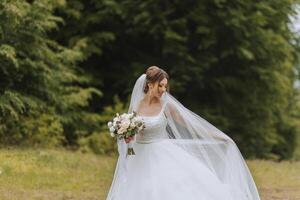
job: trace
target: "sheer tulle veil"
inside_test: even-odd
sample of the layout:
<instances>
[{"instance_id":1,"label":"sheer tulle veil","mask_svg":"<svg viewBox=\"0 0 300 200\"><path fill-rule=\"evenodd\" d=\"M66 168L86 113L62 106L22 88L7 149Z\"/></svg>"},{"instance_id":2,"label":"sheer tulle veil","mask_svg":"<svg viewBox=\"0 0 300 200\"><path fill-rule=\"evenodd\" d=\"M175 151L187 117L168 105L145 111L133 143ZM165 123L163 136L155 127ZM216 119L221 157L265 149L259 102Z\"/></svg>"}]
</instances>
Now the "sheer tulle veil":
<instances>
[{"instance_id":1,"label":"sheer tulle veil","mask_svg":"<svg viewBox=\"0 0 300 200\"><path fill-rule=\"evenodd\" d=\"M161 98L162 103L166 103L164 114L167 119L167 131L171 142L177 145L203 163L220 179L223 184L227 185L230 190L234 200L259 200L260 198L255 184L251 174L241 153L235 143L231 138L204 119L191 111L185 107L172 96L169 92L165 92ZM113 200L114 195L122 185L126 184L126 180L131 178L126 176L126 171L135 169L127 169L127 144L122 140L118 140L118 150L119 154L113 179L107 198L107 200ZM145 84L146 74L142 74L137 80L135 84L132 92L130 104L128 112L136 111L140 101L145 95L143 91ZM132 144L134 149L135 140Z\"/></svg>"}]
</instances>

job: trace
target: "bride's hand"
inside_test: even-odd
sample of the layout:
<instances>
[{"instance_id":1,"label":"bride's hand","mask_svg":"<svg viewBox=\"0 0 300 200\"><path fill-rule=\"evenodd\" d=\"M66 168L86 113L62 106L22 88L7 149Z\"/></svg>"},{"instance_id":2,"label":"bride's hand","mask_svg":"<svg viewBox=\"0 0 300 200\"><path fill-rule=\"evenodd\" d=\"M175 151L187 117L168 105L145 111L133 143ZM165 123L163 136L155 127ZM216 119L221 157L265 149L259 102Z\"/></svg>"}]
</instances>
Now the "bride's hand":
<instances>
[{"instance_id":1,"label":"bride's hand","mask_svg":"<svg viewBox=\"0 0 300 200\"><path fill-rule=\"evenodd\" d=\"M124 139L126 143L129 143L132 139L133 141L133 136L129 137Z\"/></svg>"}]
</instances>

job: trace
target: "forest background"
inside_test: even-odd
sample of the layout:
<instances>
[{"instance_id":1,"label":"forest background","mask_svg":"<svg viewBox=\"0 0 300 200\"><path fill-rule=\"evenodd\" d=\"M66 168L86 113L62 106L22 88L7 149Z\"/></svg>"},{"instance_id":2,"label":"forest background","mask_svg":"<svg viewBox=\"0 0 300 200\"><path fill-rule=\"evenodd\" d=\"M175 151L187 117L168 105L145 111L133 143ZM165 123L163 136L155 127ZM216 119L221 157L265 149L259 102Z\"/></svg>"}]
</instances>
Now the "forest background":
<instances>
[{"instance_id":1,"label":"forest background","mask_svg":"<svg viewBox=\"0 0 300 200\"><path fill-rule=\"evenodd\" d=\"M116 143L110 136L106 125L116 112L126 112L132 88L136 79L148 66L157 65L170 74L170 93L191 110L207 120L232 138L246 158L260 158L276 160L291 159L300 159L300 109L298 81L299 77L299 34L291 28L292 20L297 14L297 1L289 0L272 1L228 0L174 1L140 0L88 0L84 1L76 0L2 0L0 5L0 143L2 147L22 147L63 148L105 155L117 155Z\"/></svg>"}]
</instances>

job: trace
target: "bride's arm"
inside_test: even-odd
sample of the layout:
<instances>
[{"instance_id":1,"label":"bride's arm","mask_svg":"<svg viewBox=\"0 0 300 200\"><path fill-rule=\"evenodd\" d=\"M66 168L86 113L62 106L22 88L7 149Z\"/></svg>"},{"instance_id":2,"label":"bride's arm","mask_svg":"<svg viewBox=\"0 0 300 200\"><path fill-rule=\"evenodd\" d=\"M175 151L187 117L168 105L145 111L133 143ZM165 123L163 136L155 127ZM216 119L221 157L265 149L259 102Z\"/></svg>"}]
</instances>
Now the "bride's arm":
<instances>
[{"instance_id":1,"label":"bride's arm","mask_svg":"<svg viewBox=\"0 0 300 200\"><path fill-rule=\"evenodd\" d=\"M169 113L172 117L172 118L174 121L175 122L179 124L183 127L187 128L184 120L181 115L180 115L178 110L172 105L168 103L166 105L166 109L167 113Z\"/></svg>"}]
</instances>

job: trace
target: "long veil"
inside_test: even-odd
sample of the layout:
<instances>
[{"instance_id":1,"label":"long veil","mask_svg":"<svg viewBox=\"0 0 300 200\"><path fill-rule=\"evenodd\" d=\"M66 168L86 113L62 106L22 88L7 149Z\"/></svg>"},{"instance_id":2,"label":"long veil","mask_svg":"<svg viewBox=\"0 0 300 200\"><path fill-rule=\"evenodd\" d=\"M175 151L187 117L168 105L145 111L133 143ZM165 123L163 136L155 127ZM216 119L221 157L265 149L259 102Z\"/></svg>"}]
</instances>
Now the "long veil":
<instances>
[{"instance_id":1,"label":"long veil","mask_svg":"<svg viewBox=\"0 0 300 200\"><path fill-rule=\"evenodd\" d=\"M169 93L166 91L160 99L167 105L164 108L164 113L167 119L167 130L170 141L177 145L206 165L219 179L229 189L234 200L260 200L260 198L254 181L245 161L234 141L228 136L207 121L185 107L179 102ZM118 140L118 149L119 155L113 179L107 198L107 200L114 200L114 194L118 193L118 188L125 184L126 180L131 178L126 176L127 166L127 159L126 155L127 145L123 140ZM140 101L145 95L143 91L146 75L142 74L137 80L135 84L132 92L130 104L128 112L136 111ZM134 140L133 146L134 148L135 141Z\"/></svg>"}]
</instances>

